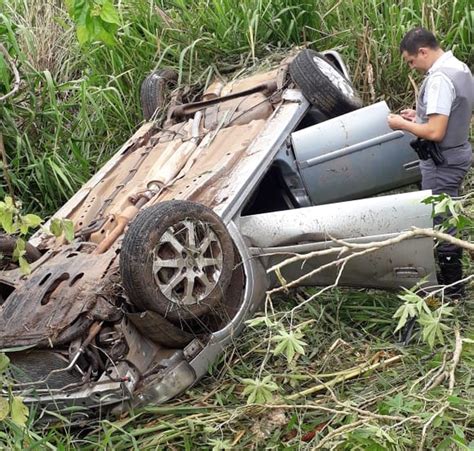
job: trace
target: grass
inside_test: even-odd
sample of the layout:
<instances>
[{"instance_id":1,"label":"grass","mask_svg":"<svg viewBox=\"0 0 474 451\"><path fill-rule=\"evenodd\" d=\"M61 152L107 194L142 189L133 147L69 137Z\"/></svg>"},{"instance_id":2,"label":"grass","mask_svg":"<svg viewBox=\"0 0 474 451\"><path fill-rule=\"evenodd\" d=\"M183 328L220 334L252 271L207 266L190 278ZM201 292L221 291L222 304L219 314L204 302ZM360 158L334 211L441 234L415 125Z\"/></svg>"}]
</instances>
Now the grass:
<instances>
[{"instance_id":1,"label":"grass","mask_svg":"<svg viewBox=\"0 0 474 451\"><path fill-rule=\"evenodd\" d=\"M461 363L457 366L454 393L449 395L446 381L428 391L422 389L441 366L444 358L449 361L452 356L452 328L446 344L431 351L416 338L409 347L402 347L392 333L395 323L391 318L400 303L395 295L374 291L352 291L337 289L320 297L317 303L307 304L299 313L297 322L308 324L304 331L305 353L289 364L284 356L268 355L269 331L263 324L248 328L200 383L173 402L160 406L152 406L117 419L109 418L83 425L68 425L66 418L54 428L42 431L39 425L32 426L27 437L31 444L39 443L40 438L54 449L108 450L135 449L224 449L231 446L235 449L313 449L332 433L325 446L337 449L412 450L420 443L424 424L447 402L448 407L426 432L426 449L466 449L474 439L474 384L472 380L472 368L474 364L474 344L464 343ZM263 405L246 405L245 379L269 376L278 387L271 400ZM462 323L462 337L474 339L473 302L472 296L464 305L456 307L456 316L448 324ZM283 298L275 302L273 320L285 322L285 313L295 305L295 300ZM380 365L375 369L330 385L334 378L348 373L348 369L368 363ZM323 382L332 387L306 396L297 395ZM382 362L395 356L402 356L401 360L385 367ZM311 291L299 290L298 296L309 296Z\"/></svg>"},{"instance_id":2,"label":"grass","mask_svg":"<svg viewBox=\"0 0 474 451\"><path fill-rule=\"evenodd\" d=\"M469 1L409 0L402 2L321 0L316 4L307 0L193 0L129 0L118 2L122 23L114 48L98 44L80 50L71 24L61 2L38 0L0 0L0 36L19 67L23 81L19 95L0 105L0 131L4 137L16 196L22 199L25 210L48 216L67 200L130 135L141 121L138 93L141 80L154 68L170 66L179 70L181 84L206 85L214 76L257 64L271 55L283 55L292 47L306 45L316 49L337 48L346 58L356 85L366 102L385 99L394 110L414 102L414 91L398 52L398 43L406 30L420 23L438 32L444 47L453 49L456 55L473 66L472 37L474 14ZM0 446L6 449L222 449L226 447L262 449L312 449L331 434L325 445L341 449L414 449L420 443L423 426L448 400L449 407L434 420L425 437L428 449L466 449L474 439L474 385L472 381L474 346L466 342L457 372L454 394L450 395L445 383L422 394L420 378L452 357L454 322L461 324L463 337L474 339L473 296L456 309L446 344L431 351L418 340L408 348L400 347L393 333L396 323L391 317L400 304L396 296L378 292L334 290L299 311L298 322L313 321L304 329L305 353L289 364L284 356L268 353L270 331L262 325L247 330L197 386L166 406L150 407L119 419L107 418L85 425L71 424L64 417L54 428L44 429L32 420L25 431L7 422L0 431ZM376 362L401 354L403 360L334 384L332 388L292 400L288 398L330 379L322 375L347 370L370 360ZM261 380L266 376L279 387L272 395L281 406L246 406L245 379ZM286 325L283 314L297 301L285 298L275 305L275 319ZM4 181L0 181L0 199L5 195L6 189ZM8 82L0 81L0 93L7 91ZM387 416L411 418L403 423ZM466 190L472 188L472 178L466 182ZM308 296L308 291L298 291L298 296Z\"/></svg>"}]
</instances>

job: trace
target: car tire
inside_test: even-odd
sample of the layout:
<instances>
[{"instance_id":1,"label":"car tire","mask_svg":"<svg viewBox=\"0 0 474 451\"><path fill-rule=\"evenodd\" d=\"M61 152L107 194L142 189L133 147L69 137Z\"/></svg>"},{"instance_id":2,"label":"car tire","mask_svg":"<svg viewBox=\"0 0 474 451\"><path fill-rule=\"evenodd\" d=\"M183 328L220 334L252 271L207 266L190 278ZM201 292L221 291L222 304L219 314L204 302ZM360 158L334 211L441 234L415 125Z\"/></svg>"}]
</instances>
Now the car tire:
<instances>
[{"instance_id":1,"label":"car tire","mask_svg":"<svg viewBox=\"0 0 474 451\"><path fill-rule=\"evenodd\" d=\"M123 239L120 257L120 268L124 289L131 303L140 309L153 310L175 323L198 318L213 311L223 299L224 294L230 282L234 263L233 243L225 226L219 217L210 209L200 204L188 201L167 201L152 206L143 211L131 224Z\"/></svg>"},{"instance_id":2,"label":"car tire","mask_svg":"<svg viewBox=\"0 0 474 451\"><path fill-rule=\"evenodd\" d=\"M17 238L8 235L0 234L0 256L2 257L0 260L0 270L14 269L10 266L18 267L17 263L12 263L12 257L16 246ZM32 263L40 258L42 254L37 248L29 243L25 243L25 252L24 257L28 263Z\"/></svg>"},{"instance_id":3,"label":"car tire","mask_svg":"<svg viewBox=\"0 0 474 451\"><path fill-rule=\"evenodd\" d=\"M160 110L164 107L165 93L166 88L170 88L175 85L178 77L178 75L176 71L169 69L164 69L155 71L148 75L142 83L140 91L140 98L143 115L145 120L149 121L153 116L157 110Z\"/></svg>"},{"instance_id":4,"label":"car tire","mask_svg":"<svg viewBox=\"0 0 474 451\"><path fill-rule=\"evenodd\" d=\"M356 109L362 107L362 102L349 80L325 57L321 54L309 49L305 49L298 54L289 65L289 70L291 77L294 82L300 89L309 102L315 106L327 116L332 117L347 113Z\"/></svg>"}]
</instances>

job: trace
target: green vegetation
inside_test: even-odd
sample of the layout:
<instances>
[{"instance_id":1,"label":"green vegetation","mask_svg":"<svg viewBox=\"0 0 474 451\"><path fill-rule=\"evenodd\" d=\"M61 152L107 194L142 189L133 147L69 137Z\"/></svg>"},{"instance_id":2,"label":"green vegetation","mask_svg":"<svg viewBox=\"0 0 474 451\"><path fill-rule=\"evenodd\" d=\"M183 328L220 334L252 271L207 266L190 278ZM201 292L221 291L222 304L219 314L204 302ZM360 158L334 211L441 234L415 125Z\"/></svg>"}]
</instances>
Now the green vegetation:
<instances>
[{"instance_id":1,"label":"green vegetation","mask_svg":"<svg viewBox=\"0 0 474 451\"><path fill-rule=\"evenodd\" d=\"M356 85L366 102L386 99L394 111L414 102L414 89L398 51L398 42L410 27L421 24L434 30L448 49L473 66L474 11L469 0L408 0L401 2L374 0L272 0L126 0L116 3L119 17L104 15L102 27L113 36L114 42L99 32L94 35L80 29L88 23L58 0L0 0L0 38L19 69L22 81L19 92L0 104L0 133L4 140L13 193L8 189L7 180L0 180L0 200L11 194L22 201L24 211L49 216L80 187L133 132L142 120L138 97L140 82L153 68L171 66L179 71L179 83L193 86L193 92L209 83L216 74L224 75L284 55L292 47L306 45L316 49L337 48L346 58ZM6 419L0 430L0 447L7 449L218 449L238 448L311 449L319 444L340 449L416 449L423 441L428 449L472 449L474 438L474 344L473 299L448 311L437 325L445 341L440 345L436 330L424 337L433 348L423 342L419 331L410 347L401 347L393 333L397 325L396 312L403 314L398 296L375 292L350 292L334 289L298 310L297 325L285 313L313 292L298 290L292 298L270 304L267 321L254 321L205 379L175 402L124 416L87 423L87 428L61 417L55 428L43 429L32 411L26 428L12 420L12 401L2 407ZM5 58L0 55L0 96L11 89L14 79ZM455 365L452 352L459 344L455 332L461 327L462 359ZM451 307L433 304L430 313ZM473 178L466 182L466 192L473 192ZM82 2L70 0L69 7ZM266 407L246 403L262 402ZM99 20L91 13L90 20Z\"/></svg>"},{"instance_id":2,"label":"green vegetation","mask_svg":"<svg viewBox=\"0 0 474 451\"><path fill-rule=\"evenodd\" d=\"M298 310L298 345L297 354L273 352L283 341L280 327L291 331L288 312L302 299L314 293L310 290L298 290L293 300L284 299L274 300L275 313L269 304L267 320L254 321L215 366L213 371L196 386L173 402L159 406L152 406L118 419L88 420L86 430L62 417L55 427L43 431L38 423L25 430L10 427L9 434L0 435L0 444L11 450L16 442L53 449L109 450L124 449L215 449L313 449L321 443L328 449L333 446L341 450L365 449L374 450L413 450L420 443L425 423L431 422L425 433L425 449L447 450L451 449L468 450L474 439L474 385L472 378L474 359L474 329L472 319L472 302L456 306L454 315L444 322L449 328L447 343L431 350L416 338L409 347L401 347L393 333L395 323L393 316L399 305L398 296L377 292L352 292L336 289ZM454 391L450 391L449 382L453 356L454 332L458 324L463 324L462 358L456 366ZM253 399L262 405L246 404Z\"/></svg>"}]
</instances>

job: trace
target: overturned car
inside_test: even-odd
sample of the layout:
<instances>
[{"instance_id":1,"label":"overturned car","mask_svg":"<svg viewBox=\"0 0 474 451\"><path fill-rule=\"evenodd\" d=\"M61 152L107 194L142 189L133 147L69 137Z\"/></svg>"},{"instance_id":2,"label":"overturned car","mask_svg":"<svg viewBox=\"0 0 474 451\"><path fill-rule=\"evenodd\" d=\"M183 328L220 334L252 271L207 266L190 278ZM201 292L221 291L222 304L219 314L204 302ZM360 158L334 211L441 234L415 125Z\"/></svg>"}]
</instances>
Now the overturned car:
<instances>
[{"instance_id":1,"label":"overturned car","mask_svg":"<svg viewBox=\"0 0 474 451\"><path fill-rule=\"evenodd\" d=\"M242 329L244 322L262 305L266 291L278 282L267 270L290 254L329 249L335 238L357 243L382 241L412 226L432 227L431 207L420 202L430 193L419 192L382 196L375 195L416 182L420 177L415 153L409 148L410 135L387 128L388 107L383 101L363 108L350 82L348 72L338 52L304 50L271 71L209 86L199 102L169 105L164 124L153 120L162 110L163 89L174 81L172 71L160 71L148 76L141 89L145 116L149 119L89 182L85 184L55 215L74 222L75 238L71 243L40 233L32 237L27 250L32 272L25 278L16 267L0 271L0 346L10 357L15 384L12 390L48 409L64 409L70 406L123 408L167 401L198 381L223 349ZM436 284L432 239L418 236L350 261L339 276L339 285L393 289L414 284L422 278ZM288 281L332 261L330 252L304 263L286 266L281 272ZM301 282L313 285L332 284L338 272L332 266Z\"/></svg>"}]
</instances>

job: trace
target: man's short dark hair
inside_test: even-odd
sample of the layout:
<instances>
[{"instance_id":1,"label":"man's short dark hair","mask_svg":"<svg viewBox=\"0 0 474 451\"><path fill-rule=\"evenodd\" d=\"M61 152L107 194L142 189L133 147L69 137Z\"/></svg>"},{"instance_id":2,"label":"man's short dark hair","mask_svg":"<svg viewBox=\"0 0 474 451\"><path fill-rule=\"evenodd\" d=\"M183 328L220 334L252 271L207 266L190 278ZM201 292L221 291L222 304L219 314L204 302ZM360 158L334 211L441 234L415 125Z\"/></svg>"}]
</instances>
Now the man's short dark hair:
<instances>
[{"instance_id":1,"label":"man's short dark hair","mask_svg":"<svg viewBox=\"0 0 474 451\"><path fill-rule=\"evenodd\" d=\"M431 49L435 49L439 48L439 44L436 38L433 33L426 29L421 27L418 27L413 29L406 33L402 40L400 44L400 52L406 51L409 54L416 54L420 48L427 47Z\"/></svg>"}]
</instances>

